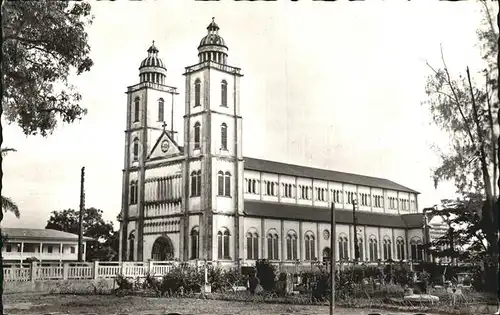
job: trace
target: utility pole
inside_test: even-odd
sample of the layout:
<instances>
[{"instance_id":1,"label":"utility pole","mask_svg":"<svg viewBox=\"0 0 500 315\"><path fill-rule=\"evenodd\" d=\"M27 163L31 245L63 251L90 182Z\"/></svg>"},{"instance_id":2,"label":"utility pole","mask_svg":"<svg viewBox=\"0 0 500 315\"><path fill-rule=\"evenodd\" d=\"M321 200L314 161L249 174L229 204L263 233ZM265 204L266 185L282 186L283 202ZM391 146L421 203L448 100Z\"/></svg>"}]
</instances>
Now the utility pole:
<instances>
[{"instance_id":1,"label":"utility pole","mask_svg":"<svg viewBox=\"0 0 500 315\"><path fill-rule=\"evenodd\" d=\"M82 167L81 172L81 180L80 197L79 218L79 226L78 247L78 260L79 262L83 262L83 215L85 204L84 182L85 168L86 167Z\"/></svg>"},{"instance_id":2,"label":"utility pole","mask_svg":"<svg viewBox=\"0 0 500 315\"><path fill-rule=\"evenodd\" d=\"M354 240L354 255L355 263L357 263L359 259L359 248L357 234L357 225L356 208L358 204L358 202L355 198L355 200L353 200L353 218Z\"/></svg>"},{"instance_id":3,"label":"utility pole","mask_svg":"<svg viewBox=\"0 0 500 315\"><path fill-rule=\"evenodd\" d=\"M335 302L335 286L336 264L336 229L335 208L335 204L336 203L332 202L331 209L331 222L330 249L331 247L330 254L330 266L331 286L331 290L330 307L329 314L332 315L334 314Z\"/></svg>"}]
</instances>

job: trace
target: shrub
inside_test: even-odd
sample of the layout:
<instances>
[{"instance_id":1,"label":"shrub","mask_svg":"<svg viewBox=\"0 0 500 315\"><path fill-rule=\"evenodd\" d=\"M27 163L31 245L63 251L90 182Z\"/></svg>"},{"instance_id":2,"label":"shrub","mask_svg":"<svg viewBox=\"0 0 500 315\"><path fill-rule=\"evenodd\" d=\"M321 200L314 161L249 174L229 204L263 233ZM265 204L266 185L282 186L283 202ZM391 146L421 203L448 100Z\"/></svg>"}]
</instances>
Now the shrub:
<instances>
[{"instance_id":1,"label":"shrub","mask_svg":"<svg viewBox=\"0 0 500 315\"><path fill-rule=\"evenodd\" d=\"M257 276L260 280L260 284L264 290L269 291L275 290L274 289L275 285L276 273L275 267L271 264L270 264L268 260L262 259L264 260L258 260L256 263Z\"/></svg>"}]
</instances>

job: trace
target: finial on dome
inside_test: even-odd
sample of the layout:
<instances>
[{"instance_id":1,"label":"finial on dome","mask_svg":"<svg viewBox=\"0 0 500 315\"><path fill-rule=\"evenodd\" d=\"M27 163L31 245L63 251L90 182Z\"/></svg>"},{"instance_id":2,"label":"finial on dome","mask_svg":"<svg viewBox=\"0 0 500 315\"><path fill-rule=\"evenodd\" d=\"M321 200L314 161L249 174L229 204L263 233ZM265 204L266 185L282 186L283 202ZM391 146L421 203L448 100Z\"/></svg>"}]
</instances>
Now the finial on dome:
<instances>
[{"instance_id":1,"label":"finial on dome","mask_svg":"<svg viewBox=\"0 0 500 315\"><path fill-rule=\"evenodd\" d=\"M214 22L215 17L212 17L212 22Z\"/></svg>"}]
</instances>

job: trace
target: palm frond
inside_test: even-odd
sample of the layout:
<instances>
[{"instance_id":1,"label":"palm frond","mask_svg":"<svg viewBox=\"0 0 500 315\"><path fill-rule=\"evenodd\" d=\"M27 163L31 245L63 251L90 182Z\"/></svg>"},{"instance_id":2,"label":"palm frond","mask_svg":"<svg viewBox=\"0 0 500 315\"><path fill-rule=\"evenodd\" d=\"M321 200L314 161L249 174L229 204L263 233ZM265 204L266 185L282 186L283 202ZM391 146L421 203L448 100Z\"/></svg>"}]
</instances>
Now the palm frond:
<instances>
[{"instance_id":1,"label":"palm frond","mask_svg":"<svg viewBox=\"0 0 500 315\"><path fill-rule=\"evenodd\" d=\"M2 157L6 156L9 152L17 152L17 150L13 148L1 148L0 151L1 151L1 155Z\"/></svg>"},{"instance_id":2,"label":"palm frond","mask_svg":"<svg viewBox=\"0 0 500 315\"><path fill-rule=\"evenodd\" d=\"M16 203L14 203L11 199L7 197L1 196L2 206L2 210L6 212L12 212L18 218L20 218L20 212L18 207Z\"/></svg>"}]
</instances>

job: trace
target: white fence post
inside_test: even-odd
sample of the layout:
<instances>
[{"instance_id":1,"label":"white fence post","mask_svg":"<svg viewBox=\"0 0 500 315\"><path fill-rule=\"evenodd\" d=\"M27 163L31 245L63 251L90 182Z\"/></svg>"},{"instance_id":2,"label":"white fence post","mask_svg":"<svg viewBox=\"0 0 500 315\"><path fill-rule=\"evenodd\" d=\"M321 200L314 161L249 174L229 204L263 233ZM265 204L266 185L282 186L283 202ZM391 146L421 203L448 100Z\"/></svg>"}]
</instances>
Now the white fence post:
<instances>
[{"instance_id":1,"label":"white fence post","mask_svg":"<svg viewBox=\"0 0 500 315\"><path fill-rule=\"evenodd\" d=\"M67 280L68 279L69 269L69 263L65 262L63 264L63 280Z\"/></svg>"},{"instance_id":2,"label":"white fence post","mask_svg":"<svg viewBox=\"0 0 500 315\"><path fill-rule=\"evenodd\" d=\"M147 273L150 275L153 275L154 267L154 261L150 259L148 261L148 269Z\"/></svg>"},{"instance_id":3,"label":"white fence post","mask_svg":"<svg viewBox=\"0 0 500 315\"><path fill-rule=\"evenodd\" d=\"M38 269L37 267L37 263L36 261L32 261L30 265L30 281L33 282L37 279L37 273Z\"/></svg>"},{"instance_id":4,"label":"white fence post","mask_svg":"<svg viewBox=\"0 0 500 315\"><path fill-rule=\"evenodd\" d=\"M98 279L99 277L99 261L95 260L97 261L94 261L93 270L93 277L94 279Z\"/></svg>"},{"instance_id":5,"label":"white fence post","mask_svg":"<svg viewBox=\"0 0 500 315\"><path fill-rule=\"evenodd\" d=\"M122 261L120 263L120 275L125 276L124 272L125 270L124 271L125 267L125 263L126 262Z\"/></svg>"}]
</instances>

